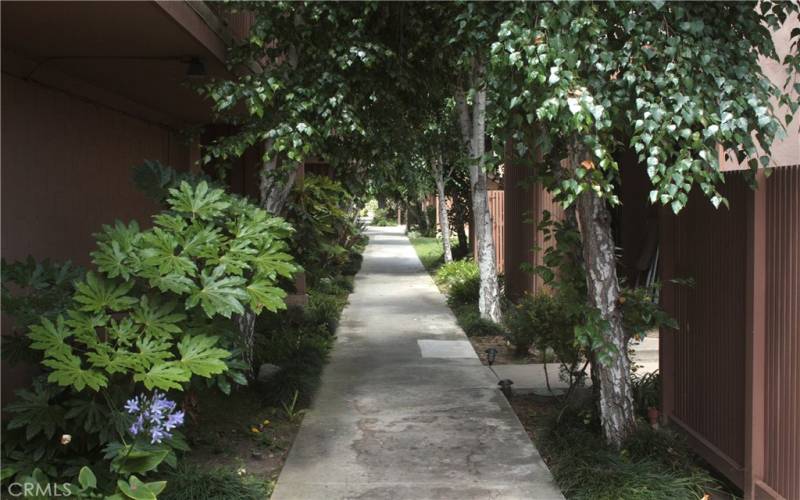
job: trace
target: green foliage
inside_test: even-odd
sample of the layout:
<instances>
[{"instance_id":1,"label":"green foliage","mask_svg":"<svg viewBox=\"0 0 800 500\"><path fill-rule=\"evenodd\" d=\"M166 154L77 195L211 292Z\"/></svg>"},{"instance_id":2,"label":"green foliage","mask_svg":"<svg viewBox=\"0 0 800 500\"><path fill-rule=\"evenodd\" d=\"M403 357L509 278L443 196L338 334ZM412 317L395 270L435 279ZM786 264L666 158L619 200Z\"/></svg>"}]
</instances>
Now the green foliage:
<instances>
[{"instance_id":1,"label":"green foliage","mask_svg":"<svg viewBox=\"0 0 800 500\"><path fill-rule=\"evenodd\" d=\"M337 274L341 268L349 264L351 257L351 250L360 240L360 229L355 223L355 218L352 212L355 206L353 198L340 183L323 176L308 175L301 186L296 187L287 205L287 220L297 229L292 241L292 250L298 261L308 273L312 283L324 276Z\"/></svg>"},{"instance_id":2,"label":"green foliage","mask_svg":"<svg viewBox=\"0 0 800 500\"><path fill-rule=\"evenodd\" d=\"M73 282L82 278L85 270L68 262L58 263L47 260L37 262L30 255L26 260L9 263L3 258L0 262L0 277L2 281L2 294L3 312L14 319L14 325L21 330L43 318L53 318L69 307L74 289Z\"/></svg>"},{"instance_id":3,"label":"green foliage","mask_svg":"<svg viewBox=\"0 0 800 500\"><path fill-rule=\"evenodd\" d=\"M352 278L339 276L334 278L325 278L309 291L309 304L305 307L292 307L285 311L265 314L259 317L256 324L256 348L257 358L260 363L271 363L281 367L280 371L267 382L264 391L269 402L279 406L290 401L298 394L296 404L307 405L318 383L319 377L333 342L333 336L348 295L352 290Z\"/></svg>"},{"instance_id":4,"label":"green foliage","mask_svg":"<svg viewBox=\"0 0 800 500\"><path fill-rule=\"evenodd\" d=\"M501 326L487 319L481 318L476 302L461 304L453 304L451 307L458 323L467 336L503 336L507 333Z\"/></svg>"},{"instance_id":5,"label":"green foliage","mask_svg":"<svg viewBox=\"0 0 800 500\"><path fill-rule=\"evenodd\" d=\"M341 295L346 293L350 290L344 289L340 289L333 294L323 293L312 290L309 294L309 301L305 312L307 321L313 324L322 326L326 332L330 335L334 334L338 325L339 314L343 308L347 298Z\"/></svg>"},{"instance_id":6,"label":"green foliage","mask_svg":"<svg viewBox=\"0 0 800 500\"><path fill-rule=\"evenodd\" d=\"M580 354L575 345L573 327L563 305L556 299L546 293L540 293L536 295L526 295L516 304L510 307L504 318L510 341L519 353L526 353L533 345L542 352L553 350L560 361L568 365L573 364L580 358Z\"/></svg>"},{"instance_id":7,"label":"green foliage","mask_svg":"<svg viewBox=\"0 0 800 500\"><path fill-rule=\"evenodd\" d=\"M437 238L420 236L418 237L409 237L411 243L414 247L419 258L425 268L431 273L435 272L444 262L444 254L441 242Z\"/></svg>"},{"instance_id":8,"label":"green foliage","mask_svg":"<svg viewBox=\"0 0 800 500\"><path fill-rule=\"evenodd\" d=\"M74 281L81 279L85 272L82 268L74 266L70 263L57 263L47 260L38 262L29 256L26 260L9 263L3 258L0 262L0 298L3 313L10 321L5 325L10 333L2 337L2 354L4 362L15 364L22 361L37 363L42 359L35 352L30 350L30 340L22 334L33 324L45 319L52 319L65 311L71 305L74 292Z\"/></svg>"},{"instance_id":9,"label":"green foliage","mask_svg":"<svg viewBox=\"0 0 800 500\"><path fill-rule=\"evenodd\" d=\"M570 407L560 413L548 414L541 418L535 437L536 443L543 455L547 457L548 465L564 495L569 499L606 500L625 498L669 500L676 498L700 498L706 493L720 493L720 487L708 473L698 466L684 439L673 431L663 430L656 431L644 426L631 436L620 452L608 447L599 432L595 420L588 419L591 424L587 426L586 408L580 407Z\"/></svg>"},{"instance_id":10,"label":"green foliage","mask_svg":"<svg viewBox=\"0 0 800 500\"><path fill-rule=\"evenodd\" d=\"M657 371L655 372L649 372L642 375L634 374L632 377L632 384L634 404L637 414L645 420L647 417L648 408L659 408L661 405L661 374Z\"/></svg>"},{"instance_id":11,"label":"green foliage","mask_svg":"<svg viewBox=\"0 0 800 500\"><path fill-rule=\"evenodd\" d=\"M466 260L452 262L441 266L436 273L435 280L439 286L444 289L448 297L448 302L452 305L473 303L477 303L479 295L480 279L478 267L474 261Z\"/></svg>"},{"instance_id":12,"label":"green foliage","mask_svg":"<svg viewBox=\"0 0 800 500\"><path fill-rule=\"evenodd\" d=\"M183 467L167 476L167 487L159 497L160 500L261 500L268 497L271 492L271 484L241 477L231 470L221 469L209 471L188 467Z\"/></svg>"},{"instance_id":13,"label":"green foliage","mask_svg":"<svg viewBox=\"0 0 800 500\"><path fill-rule=\"evenodd\" d=\"M150 389L180 389L194 376L210 378L226 371L230 352L218 346L221 337L205 333L217 315L228 318L249 308L256 312L283 308L284 291L277 286L279 278L289 278L296 269L284 240L292 231L287 224L244 200L210 187L204 180L193 186L184 180L178 188L170 188L166 203L169 209L153 217L154 228L141 231L135 222L105 226L98 236L98 250L91 254L99 272L90 272L75 285L74 306L52 321L46 318L30 329L31 348L42 351L51 382L80 391L87 387L95 391L108 386L111 377L128 377Z\"/></svg>"},{"instance_id":14,"label":"green foliage","mask_svg":"<svg viewBox=\"0 0 800 500\"><path fill-rule=\"evenodd\" d=\"M373 219L370 224L374 226L385 227L392 226L396 226L397 224L396 214L388 209L375 208Z\"/></svg>"},{"instance_id":15,"label":"green foliage","mask_svg":"<svg viewBox=\"0 0 800 500\"><path fill-rule=\"evenodd\" d=\"M794 113L799 105L788 93L770 82L763 72L759 56L778 61L769 30L780 26L799 6L789 2L768 2L757 7L739 3L718 3L708 10L701 5L666 2L636 3L539 3L535 9L519 6L513 16L503 23L498 40L491 48L495 71L511 76L497 84L510 112L509 120L521 129L537 120L547 134L539 143L548 154L556 142L579 143L589 152L591 160L572 167L566 177L551 176L552 192L568 205L583 191L591 190L617 204L615 188L619 168L613 153L628 147L636 152L651 181L650 201L669 206L677 213L687 204L689 190L697 184L715 206L726 201L716 188L723 180L718 163L717 146L721 144L732 157L754 169L769 164L769 151L774 140L784 134L775 103L785 105ZM800 58L791 53L783 61L790 71L789 83L800 66Z\"/></svg>"}]
</instances>

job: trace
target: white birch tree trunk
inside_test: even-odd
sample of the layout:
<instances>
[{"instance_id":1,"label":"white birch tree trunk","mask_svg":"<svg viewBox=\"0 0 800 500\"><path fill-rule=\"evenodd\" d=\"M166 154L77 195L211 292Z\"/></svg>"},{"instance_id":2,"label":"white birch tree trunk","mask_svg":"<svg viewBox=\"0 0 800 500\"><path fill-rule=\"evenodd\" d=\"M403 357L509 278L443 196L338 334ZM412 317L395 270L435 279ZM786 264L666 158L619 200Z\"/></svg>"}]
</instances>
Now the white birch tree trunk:
<instances>
[{"instance_id":1,"label":"white birch tree trunk","mask_svg":"<svg viewBox=\"0 0 800 500\"><path fill-rule=\"evenodd\" d=\"M486 92L483 87L476 91L471 111L466 99L466 93L462 90L456 95L459 112L459 121L464 141L468 146L468 150L471 161L469 169L472 199L473 223L478 254L478 263L480 278L479 310L482 318L497 322L501 321L500 295L497 275L495 250L492 231L492 222L489 210L486 173L483 167L483 158L485 151L485 126ZM478 67L476 71L480 75L483 69Z\"/></svg>"},{"instance_id":2,"label":"white birch tree trunk","mask_svg":"<svg viewBox=\"0 0 800 500\"><path fill-rule=\"evenodd\" d=\"M450 230L445 189L444 169L441 160L434 160L434 173L438 197L438 209L443 246L444 258L445 263L449 263L453 261L452 251L450 237Z\"/></svg>"},{"instance_id":3,"label":"white birch tree trunk","mask_svg":"<svg viewBox=\"0 0 800 500\"><path fill-rule=\"evenodd\" d=\"M604 199L598 197L594 191L586 189L577 197L577 212L582 242L588 292L590 302L600 313L601 318L606 321L608 327L603 333L604 340L616 350L609 364L595 363L600 385L600 406L601 421L606 441L619 449L625 440L636 428L630 374L630 363L627 353L627 338L624 331L619 300L620 294L615 261L615 245L611 227L611 214ZM575 140L570 153L570 165L573 170L584 160L588 158L585 148Z\"/></svg>"}]
</instances>

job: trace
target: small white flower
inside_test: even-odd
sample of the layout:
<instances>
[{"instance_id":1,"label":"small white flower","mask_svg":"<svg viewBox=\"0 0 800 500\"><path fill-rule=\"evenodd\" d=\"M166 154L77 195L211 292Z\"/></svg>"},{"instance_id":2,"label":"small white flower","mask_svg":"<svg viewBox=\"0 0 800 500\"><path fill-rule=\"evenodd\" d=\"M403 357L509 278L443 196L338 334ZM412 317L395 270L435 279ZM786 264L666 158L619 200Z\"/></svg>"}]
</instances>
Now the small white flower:
<instances>
[{"instance_id":1,"label":"small white flower","mask_svg":"<svg viewBox=\"0 0 800 500\"><path fill-rule=\"evenodd\" d=\"M242 468L237 469L236 473L238 474L236 475L242 476L246 474L246 470L244 467L240 467Z\"/></svg>"},{"instance_id":2,"label":"small white flower","mask_svg":"<svg viewBox=\"0 0 800 500\"><path fill-rule=\"evenodd\" d=\"M60 443L63 445L66 445L70 443L72 439L72 436L69 434L63 434L60 439Z\"/></svg>"}]
</instances>

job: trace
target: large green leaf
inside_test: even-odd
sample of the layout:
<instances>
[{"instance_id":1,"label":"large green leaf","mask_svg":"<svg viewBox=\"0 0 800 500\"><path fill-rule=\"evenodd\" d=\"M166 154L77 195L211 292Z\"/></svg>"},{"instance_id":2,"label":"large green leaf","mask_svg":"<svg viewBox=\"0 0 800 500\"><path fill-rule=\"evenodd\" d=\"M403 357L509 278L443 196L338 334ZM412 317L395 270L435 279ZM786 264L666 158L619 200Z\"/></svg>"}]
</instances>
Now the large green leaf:
<instances>
[{"instance_id":1,"label":"large green leaf","mask_svg":"<svg viewBox=\"0 0 800 500\"><path fill-rule=\"evenodd\" d=\"M218 341L217 337L206 336L202 335L192 336L187 335L182 339L178 345L178 350L180 354L180 358L179 363L190 372L207 378L224 372L227 368L225 361L230 355L228 351L214 347Z\"/></svg>"},{"instance_id":2,"label":"large green leaf","mask_svg":"<svg viewBox=\"0 0 800 500\"><path fill-rule=\"evenodd\" d=\"M49 356L67 355L71 354L72 349L65 341L71 337L73 333L66 325L63 317L59 316L55 323L44 317L41 324L31 326L28 336L31 340L30 348L45 351Z\"/></svg>"},{"instance_id":3,"label":"large green leaf","mask_svg":"<svg viewBox=\"0 0 800 500\"><path fill-rule=\"evenodd\" d=\"M145 483L135 476L131 476L127 482L123 480L117 480L117 488L128 498L135 500L156 500L158 495L166 486L166 481L158 481Z\"/></svg>"},{"instance_id":4,"label":"large green leaf","mask_svg":"<svg viewBox=\"0 0 800 500\"><path fill-rule=\"evenodd\" d=\"M115 311L121 311L128 308L138 301L134 298L126 295L133 287L135 283L131 281L116 283L107 280L92 272L87 272L85 281L76 283L76 288L75 301L82 305L80 310L90 312L104 312L106 308Z\"/></svg>"},{"instance_id":5,"label":"large green leaf","mask_svg":"<svg viewBox=\"0 0 800 500\"><path fill-rule=\"evenodd\" d=\"M83 390L87 386L98 392L102 387L106 387L108 383L107 377L101 372L91 369L84 369L81 365L81 359L74 355L70 354L57 357L45 359L42 364L54 370L48 375L48 381L63 386L71 386L79 391Z\"/></svg>"},{"instance_id":6,"label":"large green leaf","mask_svg":"<svg viewBox=\"0 0 800 500\"><path fill-rule=\"evenodd\" d=\"M57 428L64 426L65 408L51 400L63 390L36 381L30 389L16 391L17 399L5 406L3 410L13 415L8 424L8 429L25 428L26 437L30 440L40 433L49 438L53 437Z\"/></svg>"},{"instance_id":7,"label":"large green leaf","mask_svg":"<svg viewBox=\"0 0 800 500\"><path fill-rule=\"evenodd\" d=\"M271 286L269 282L261 280L249 284L246 288L247 293L250 298L250 306L256 313L260 313L263 307L272 312L287 308L284 300L287 294L283 289L277 287Z\"/></svg>"},{"instance_id":8,"label":"large green leaf","mask_svg":"<svg viewBox=\"0 0 800 500\"><path fill-rule=\"evenodd\" d=\"M186 315L179 312L174 312L176 304L172 302L161 302L156 300L153 305L147 296L142 296L138 304L133 310L131 315L134 322L143 326L143 332L147 335L159 338L168 338L181 332L180 324L186 319Z\"/></svg>"},{"instance_id":9,"label":"large green leaf","mask_svg":"<svg viewBox=\"0 0 800 500\"><path fill-rule=\"evenodd\" d=\"M142 474L156 469L164 460L170 452L169 448L161 447L143 447L131 444L120 447L115 458L112 461L112 467L118 474Z\"/></svg>"},{"instance_id":10,"label":"large green leaf","mask_svg":"<svg viewBox=\"0 0 800 500\"><path fill-rule=\"evenodd\" d=\"M142 382L148 390L159 389L166 391L173 389L182 390L182 384L189 381L191 376L191 372L173 361L170 361L155 365L145 372L134 374L134 381Z\"/></svg>"},{"instance_id":11,"label":"large green leaf","mask_svg":"<svg viewBox=\"0 0 800 500\"><path fill-rule=\"evenodd\" d=\"M199 289L192 292L186 302L188 307L195 307L199 303L208 317L219 315L229 317L233 314L241 314L245 311L243 305L249 298L242 286L247 282L244 278L237 276L224 276L225 272L224 266L217 266L210 274L204 269L200 277L201 285Z\"/></svg>"},{"instance_id":12,"label":"large green leaf","mask_svg":"<svg viewBox=\"0 0 800 500\"><path fill-rule=\"evenodd\" d=\"M202 220L208 220L220 215L222 211L230 205L222 189L209 189L207 182L201 181L194 189L188 182L182 181L178 189L169 189L170 195L167 201L174 211L190 214L192 218L198 218Z\"/></svg>"}]
</instances>

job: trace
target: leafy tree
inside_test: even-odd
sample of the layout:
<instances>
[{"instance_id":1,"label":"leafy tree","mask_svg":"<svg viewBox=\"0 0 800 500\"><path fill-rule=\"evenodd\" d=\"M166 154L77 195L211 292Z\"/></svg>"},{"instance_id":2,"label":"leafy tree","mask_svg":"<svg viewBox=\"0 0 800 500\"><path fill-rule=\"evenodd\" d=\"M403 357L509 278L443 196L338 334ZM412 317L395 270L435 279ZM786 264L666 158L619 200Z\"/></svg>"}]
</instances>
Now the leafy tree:
<instances>
[{"instance_id":1,"label":"leafy tree","mask_svg":"<svg viewBox=\"0 0 800 500\"><path fill-rule=\"evenodd\" d=\"M516 109L520 127L542 124L538 144L551 160L546 164L549 189L567 206L575 204L581 232L589 302L584 324L578 329L578 339L591 345L597 353L601 386L602 423L607 440L618 447L635 427L624 323L615 264L609 205L618 205L619 167L614 154L631 147L637 154L651 181L650 202L668 205L677 213L686 205L689 191L697 185L715 206L727 202L716 188L724 180L718 165L717 145L721 145L738 160L749 163L751 178L759 164L768 166L771 143L783 130L776 115L776 102L796 111L797 103L764 76L758 57L777 59L770 32L797 10L797 4L766 1L756 8L746 3L544 3L518 8L503 24L492 50L494 67L508 73L513 91L506 94L508 108ZM800 58L791 54L783 61L795 72L800 64ZM566 169L559 165L566 151Z\"/></svg>"}]
</instances>

